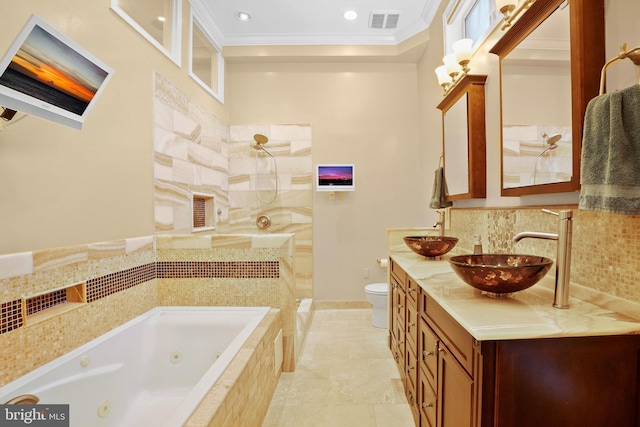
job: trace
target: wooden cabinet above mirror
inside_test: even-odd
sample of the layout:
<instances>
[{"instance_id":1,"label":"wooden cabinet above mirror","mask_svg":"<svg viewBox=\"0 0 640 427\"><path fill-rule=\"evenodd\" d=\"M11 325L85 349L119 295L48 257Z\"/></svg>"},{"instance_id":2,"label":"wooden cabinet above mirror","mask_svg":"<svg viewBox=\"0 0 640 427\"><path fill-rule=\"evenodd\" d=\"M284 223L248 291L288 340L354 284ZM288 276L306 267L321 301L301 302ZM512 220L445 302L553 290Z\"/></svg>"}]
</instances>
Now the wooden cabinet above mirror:
<instances>
[{"instance_id":1,"label":"wooden cabinet above mirror","mask_svg":"<svg viewBox=\"0 0 640 427\"><path fill-rule=\"evenodd\" d=\"M485 115L485 87L486 75L466 75L459 82L446 96L437 107L442 111L443 121L443 149L445 181L448 187L448 201L486 197L486 138Z\"/></svg>"},{"instance_id":2,"label":"wooden cabinet above mirror","mask_svg":"<svg viewBox=\"0 0 640 427\"><path fill-rule=\"evenodd\" d=\"M501 61L501 90L502 128L501 163L502 167L501 194L505 196L568 192L579 190L582 131L585 110L589 101L598 94L600 70L604 63L604 0L537 0L489 51L498 55ZM565 36L557 35L565 31Z\"/></svg>"}]
</instances>

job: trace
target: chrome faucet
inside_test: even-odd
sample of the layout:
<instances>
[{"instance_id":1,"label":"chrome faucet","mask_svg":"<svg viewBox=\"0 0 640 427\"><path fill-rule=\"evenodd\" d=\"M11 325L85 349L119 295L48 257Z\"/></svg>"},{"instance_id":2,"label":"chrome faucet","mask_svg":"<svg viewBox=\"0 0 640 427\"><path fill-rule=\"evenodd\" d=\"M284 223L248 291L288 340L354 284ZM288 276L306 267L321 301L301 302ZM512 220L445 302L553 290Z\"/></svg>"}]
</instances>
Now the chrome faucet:
<instances>
[{"instance_id":1,"label":"chrome faucet","mask_svg":"<svg viewBox=\"0 0 640 427\"><path fill-rule=\"evenodd\" d=\"M559 224L558 233L532 232L527 231L519 233L514 236L513 240L517 242L524 238L534 238L554 240L558 240L556 263L556 268L555 291L553 307L564 309L569 308L570 269L572 236L572 210L562 210L558 213L546 209L542 209L543 212L559 216Z\"/></svg>"},{"instance_id":2,"label":"chrome faucet","mask_svg":"<svg viewBox=\"0 0 640 427\"><path fill-rule=\"evenodd\" d=\"M434 222L433 228L437 228L439 225L439 235L444 238L445 230L445 211L443 210L436 210L436 211L439 215L439 219L435 224Z\"/></svg>"}]
</instances>

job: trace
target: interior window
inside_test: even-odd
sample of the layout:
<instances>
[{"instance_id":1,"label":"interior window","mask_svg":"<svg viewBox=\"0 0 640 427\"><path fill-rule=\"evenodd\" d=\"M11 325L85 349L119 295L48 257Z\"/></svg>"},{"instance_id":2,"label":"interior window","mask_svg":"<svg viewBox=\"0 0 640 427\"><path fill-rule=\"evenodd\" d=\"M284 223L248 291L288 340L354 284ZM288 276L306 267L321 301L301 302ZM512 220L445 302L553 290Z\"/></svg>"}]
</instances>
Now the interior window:
<instances>
[{"instance_id":1,"label":"interior window","mask_svg":"<svg viewBox=\"0 0 640 427\"><path fill-rule=\"evenodd\" d=\"M473 40L474 47L481 45L491 31L499 22L501 18L500 13L496 11L495 0L450 0L443 16L444 42L444 48L445 54L453 52L451 46L455 41L464 38L469 38Z\"/></svg>"},{"instance_id":2,"label":"interior window","mask_svg":"<svg viewBox=\"0 0 640 427\"><path fill-rule=\"evenodd\" d=\"M489 27L490 21L490 0L476 0L475 2L464 18L464 36L473 40L475 45L485 33Z\"/></svg>"},{"instance_id":3,"label":"interior window","mask_svg":"<svg viewBox=\"0 0 640 427\"><path fill-rule=\"evenodd\" d=\"M181 25L180 0L111 0L111 7L116 13L150 42L175 62L178 66L180 62L180 32Z\"/></svg>"},{"instance_id":4,"label":"interior window","mask_svg":"<svg viewBox=\"0 0 640 427\"><path fill-rule=\"evenodd\" d=\"M203 87L220 101L223 102L224 77L224 59L222 58L221 51L208 33L194 14L191 20L191 38L190 61L190 75Z\"/></svg>"}]
</instances>

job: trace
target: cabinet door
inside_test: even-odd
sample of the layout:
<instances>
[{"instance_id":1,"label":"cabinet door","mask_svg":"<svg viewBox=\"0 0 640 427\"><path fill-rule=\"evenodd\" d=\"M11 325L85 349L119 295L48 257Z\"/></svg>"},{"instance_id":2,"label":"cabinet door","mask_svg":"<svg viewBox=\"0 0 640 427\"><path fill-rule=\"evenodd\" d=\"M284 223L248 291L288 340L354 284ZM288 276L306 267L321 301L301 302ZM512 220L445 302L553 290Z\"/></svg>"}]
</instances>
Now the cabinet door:
<instances>
[{"instance_id":1,"label":"cabinet door","mask_svg":"<svg viewBox=\"0 0 640 427\"><path fill-rule=\"evenodd\" d=\"M415 424L419 426L419 416L418 381L418 363L415 349L407 342L405 354L406 354L406 374L405 391L406 397L411 409Z\"/></svg>"},{"instance_id":2,"label":"cabinet door","mask_svg":"<svg viewBox=\"0 0 640 427\"><path fill-rule=\"evenodd\" d=\"M418 334L418 318L419 318L415 304L415 303L410 300L408 296L406 298L407 307L406 305L406 326L405 331L406 337L406 341L412 345L414 349L418 348L417 344Z\"/></svg>"},{"instance_id":3,"label":"cabinet door","mask_svg":"<svg viewBox=\"0 0 640 427\"><path fill-rule=\"evenodd\" d=\"M397 347L397 356L396 361L403 384L406 382L406 375L405 362L406 358L405 351L406 345L405 322L405 314L406 310L405 303L405 295L402 288L398 286L397 291L396 311L393 315L396 317L395 326L395 331Z\"/></svg>"},{"instance_id":4,"label":"cabinet door","mask_svg":"<svg viewBox=\"0 0 640 427\"><path fill-rule=\"evenodd\" d=\"M437 401L436 394L431 385L427 380L424 370L421 370L418 378L419 387L418 385L418 400L420 413L421 427L436 427L436 407Z\"/></svg>"},{"instance_id":5,"label":"cabinet door","mask_svg":"<svg viewBox=\"0 0 640 427\"><path fill-rule=\"evenodd\" d=\"M390 276L390 283L391 293L389 296L389 314L388 312L389 320L389 326L390 334L397 342L397 330L396 332L397 324L396 326L397 319L396 314L397 310L398 298L398 285L397 280L394 276Z\"/></svg>"},{"instance_id":6,"label":"cabinet door","mask_svg":"<svg viewBox=\"0 0 640 427\"><path fill-rule=\"evenodd\" d=\"M428 325L424 319L420 318L419 320L418 343L418 353L421 368L434 390L437 386L436 380L437 376L437 356L438 350L437 346L438 338Z\"/></svg>"},{"instance_id":7,"label":"cabinet door","mask_svg":"<svg viewBox=\"0 0 640 427\"><path fill-rule=\"evenodd\" d=\"M448 349L440 341L438 349L438 386L437 427L472 427L472 404L474 396L474 387L473 380L456 360Z\"/></svg>"}]
</instances>

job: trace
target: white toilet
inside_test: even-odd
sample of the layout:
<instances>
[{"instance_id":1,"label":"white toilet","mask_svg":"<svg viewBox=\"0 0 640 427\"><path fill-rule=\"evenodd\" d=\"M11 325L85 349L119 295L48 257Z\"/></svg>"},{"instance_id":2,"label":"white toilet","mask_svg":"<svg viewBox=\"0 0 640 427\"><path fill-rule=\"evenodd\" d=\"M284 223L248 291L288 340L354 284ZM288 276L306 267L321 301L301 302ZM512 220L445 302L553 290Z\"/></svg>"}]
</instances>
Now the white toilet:
<instances>
[{"instance_id":1,"label":"white toilet","mask_svg":"<svg viewBox=\"0 0 640 427\"><path fill-rule=\"evenodd\" d=\"M388 307L388 283L374 283L365 286L365 293L369 302L373 305L372 322L372 326L380 328L387 328L388 322L388 317L387 313Z\"/></svg>"}]
</instances>

